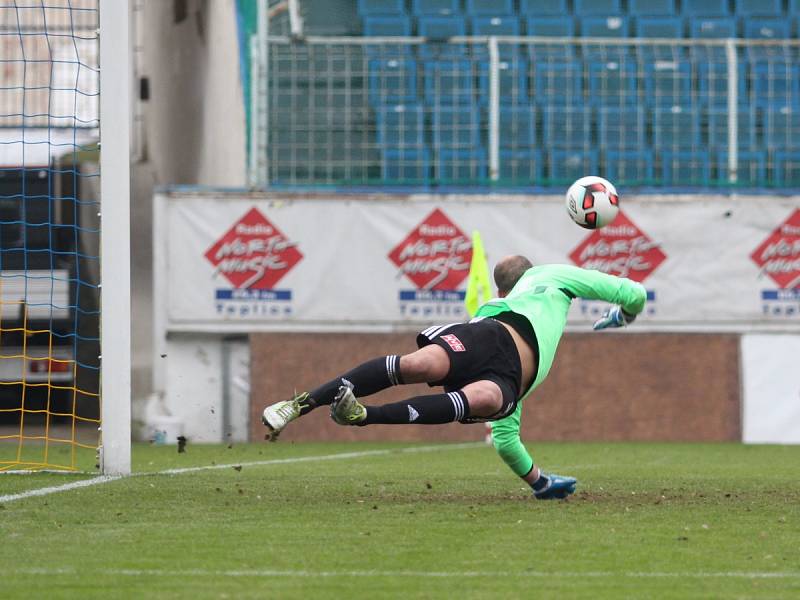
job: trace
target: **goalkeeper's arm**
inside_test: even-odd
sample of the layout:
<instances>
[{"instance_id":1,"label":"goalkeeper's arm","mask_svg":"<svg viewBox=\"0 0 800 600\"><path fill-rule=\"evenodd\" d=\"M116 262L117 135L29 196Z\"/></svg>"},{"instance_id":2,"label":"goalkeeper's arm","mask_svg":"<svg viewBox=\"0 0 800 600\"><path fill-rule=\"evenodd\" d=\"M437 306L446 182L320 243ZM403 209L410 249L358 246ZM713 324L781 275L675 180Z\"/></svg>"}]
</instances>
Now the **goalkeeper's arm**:
<instances>
[{"instance_id":1,"label":"goalkeeper's arm","mask_svg":"<svg viewBox=\"0 0 800 600\"><path fill-rule=\"evenodd\" d=\"M524 479L531 471L535 463L520 440L520 420L523 403L519 402L515 411L506 418L492 422L492 439L494 447L503 461L508 465L515 474Z\"/></svg>"}]
</instances>

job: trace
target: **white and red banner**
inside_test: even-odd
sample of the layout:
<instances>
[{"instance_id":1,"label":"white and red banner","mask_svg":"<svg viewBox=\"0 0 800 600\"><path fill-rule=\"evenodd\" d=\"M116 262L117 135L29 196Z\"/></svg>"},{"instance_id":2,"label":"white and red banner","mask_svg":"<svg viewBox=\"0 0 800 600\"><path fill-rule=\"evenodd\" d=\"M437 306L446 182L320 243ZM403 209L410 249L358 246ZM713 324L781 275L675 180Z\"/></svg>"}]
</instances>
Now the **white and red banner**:
<instances>
[{"instance_id":1,"label":"white and red banner","mask_svg":"<svg viewBox=\"0 0 800 600\"><path fill-rule=\"evenodd\" d=\"M177 330L247 331L289 329L333 329L386 330L465 320L464 296L471 255L471 231L480 230L491 265L507 254L526 254L533 262L574 264L628 277L644 284L648 292L648 307L637 323L637 330L800 331L800 197L740 197L660 196L620 197L621 212L614 223L601 230L587 231L571 222L560 196L404 196L304 198L289 195L173 192L156 197L156 298L161 298L164 327ZM577 300L570 315L569 326L584 329L605 307L603 303Z\"/></svg>"}]
</instances>

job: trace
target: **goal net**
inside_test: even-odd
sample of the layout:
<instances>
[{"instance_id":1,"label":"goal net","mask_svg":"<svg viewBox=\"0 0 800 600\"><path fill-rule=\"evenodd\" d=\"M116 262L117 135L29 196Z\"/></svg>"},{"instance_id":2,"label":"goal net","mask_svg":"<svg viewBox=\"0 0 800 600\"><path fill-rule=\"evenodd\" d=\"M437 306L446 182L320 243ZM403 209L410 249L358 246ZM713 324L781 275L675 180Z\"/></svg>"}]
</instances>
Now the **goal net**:
<instances>
[{"instance_id":1,"label":"goal net","mask_svg":"<svg viewBox=\"0 0 800 600\"><path fill-rule=\"evenodd\" d=\"M97 467L101 413L100 380L100 163L99 159L100 87L99 0L0 0L0 221L0 470L91 470Z\"/></svg>"}]
</instances>

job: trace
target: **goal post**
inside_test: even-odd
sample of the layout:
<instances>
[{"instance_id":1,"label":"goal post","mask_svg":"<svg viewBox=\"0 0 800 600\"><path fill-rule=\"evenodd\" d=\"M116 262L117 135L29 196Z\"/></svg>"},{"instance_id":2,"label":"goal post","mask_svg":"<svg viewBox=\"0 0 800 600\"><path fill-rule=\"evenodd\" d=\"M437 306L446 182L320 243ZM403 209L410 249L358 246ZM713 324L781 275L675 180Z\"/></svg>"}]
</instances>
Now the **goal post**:
<instances>
[{"instance_id":1,"label":"goal post","mask_svg":"<svg viewBox=\"0 0 800 600\"><path fill-rule=\"evenodd\" d=\"M130 70L131 66L129 37L130 9L129 0L100 0L100 74L101 206L101 366L101 433L100 466L104 474L129 474L131 469L131 322L130 249Z\"/></svg>"}]
</instances>

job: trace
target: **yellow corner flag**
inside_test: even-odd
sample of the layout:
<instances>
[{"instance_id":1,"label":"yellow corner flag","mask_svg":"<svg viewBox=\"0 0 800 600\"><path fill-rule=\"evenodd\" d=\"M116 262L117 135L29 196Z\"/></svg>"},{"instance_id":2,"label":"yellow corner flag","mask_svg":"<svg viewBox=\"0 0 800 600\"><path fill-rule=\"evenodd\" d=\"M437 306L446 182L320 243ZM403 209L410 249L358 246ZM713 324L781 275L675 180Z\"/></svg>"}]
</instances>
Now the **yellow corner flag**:
<instances>
[{"instance_id":1,"label":"yellow corner flag","mask_svg":"<svg viewBox=\"0 0 800 600\"><path fill-rule=\"evenodd\" d=\"M480 235L477 230L473 230L472 237L472 255L465 297L465 305L467 312L470 317L474 316L480 306L489 300L492 296L492 289L491 278L489 272L488 262Z\"/></svg>"}]
</instances>

